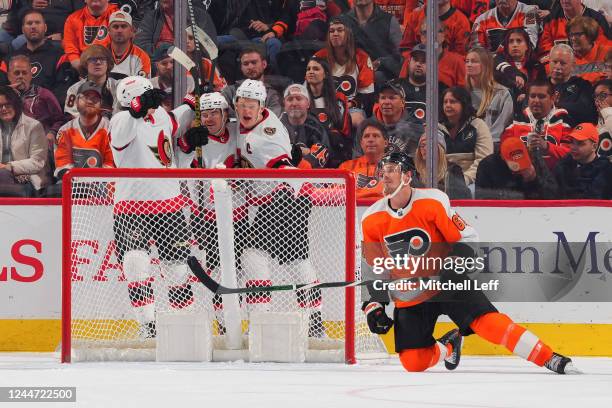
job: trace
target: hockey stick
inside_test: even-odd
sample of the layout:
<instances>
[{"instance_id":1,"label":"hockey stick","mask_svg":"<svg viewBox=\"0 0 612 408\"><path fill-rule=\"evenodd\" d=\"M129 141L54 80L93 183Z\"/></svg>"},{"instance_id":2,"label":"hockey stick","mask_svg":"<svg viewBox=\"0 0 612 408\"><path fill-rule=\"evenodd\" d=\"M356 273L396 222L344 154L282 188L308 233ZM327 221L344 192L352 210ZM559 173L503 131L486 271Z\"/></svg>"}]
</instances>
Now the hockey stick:
<instances>
[{"instance_id":1,"label":"hockey stick","mask_svg":"<svg viewBox=\"0 0 612 408\"><path fill-rule=\"evenodd\" d=\"M375 280L361 281L342 281L319 283L297 284L293 284L269 286L260 286L236 288L229 288L222 285L214 280L204 271L199 262L195 257L191 256L187 259L187 263L194 274L202 284L212 292L218 294L262 293L263 292L286 291L304 290L322 288L341 288L362 286L370 284ZM399 279L387 280L380 279L381 282L393 282Z\"/></svg>"},{"instance_id":2,"label":"hockey stick","mask_svg":"<svg viewBox=\"0 0 612 408\"><path fill-rule=\"evenodd\" d=\"M171 46L168 50L168 54L171 58L182 66L190 72L195 66L195 64L187 54L179 48L175 46Z\"/></svg>"},{"instance_id":3,"label":"hockey stick","mask_svg":"<svg viewBox=\"0 0 612 408\"><path fill-rule=\"evenodd\" d=\"M195 108L195 115L194 126L197 127L201 126L200 97L202 93L202 84L201 79L202 67L201 63L202 59L202 55L199 42L196 36L196 26L195 15L192 0L187 0L188 9L191 23L190 25L192 33L194 39L196 64L192 72L193 80L194 78ZM195 146L196 158L199 168L203 168L202 146Z\"/></svg>"}]
</instances>

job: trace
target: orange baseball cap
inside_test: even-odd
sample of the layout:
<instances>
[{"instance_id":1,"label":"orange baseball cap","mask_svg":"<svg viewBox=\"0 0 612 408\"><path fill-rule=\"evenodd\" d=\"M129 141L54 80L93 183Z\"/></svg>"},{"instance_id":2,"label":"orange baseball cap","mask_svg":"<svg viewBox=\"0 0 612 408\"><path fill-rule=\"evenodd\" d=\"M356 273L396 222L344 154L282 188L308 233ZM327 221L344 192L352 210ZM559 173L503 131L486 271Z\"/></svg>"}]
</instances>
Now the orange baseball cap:
<instances>
[{"instance_id":1,"label":"orange baseball cap","mask_svg":"<svg viewBox=\"0 0 612 408\"><path fill-rule=\"evenodd\" d=\"M591 140L595 143L598 143L599 139L599 133L597 127L591 123L582 123L578 125L570 132L569 137L570 137L576 140L582 141L587 140Z\"/></svg>"},{"instance_id":2,"label":"orange baseball cap","mask_svg":"<svg viewBox=\"0 0 612 408\"><path fill-rule=\"evenodd\" d=\"M515 137L506 138L501 144L500 149L501 156L508 166L513 172L519 172L527 169L532 165L527 148L520 138Z\"/></svg>"}]
</instances>

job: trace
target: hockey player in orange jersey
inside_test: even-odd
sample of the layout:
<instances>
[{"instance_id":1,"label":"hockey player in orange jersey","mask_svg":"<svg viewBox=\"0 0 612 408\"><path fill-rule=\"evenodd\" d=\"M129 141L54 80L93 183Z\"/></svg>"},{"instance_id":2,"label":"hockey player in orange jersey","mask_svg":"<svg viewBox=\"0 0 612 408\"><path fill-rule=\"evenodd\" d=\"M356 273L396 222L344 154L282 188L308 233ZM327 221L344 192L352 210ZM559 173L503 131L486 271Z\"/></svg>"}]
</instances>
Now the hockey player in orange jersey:
<instances>
[{"instance_id":1,"label":"hockey player in orange jersey","mask_svg":"<svg viewBox=\"0 0 612 408\"><path fill-rule=\"evenodd\" d=\"M369 328L373 333L386 334L395 324L395 347L404 368L408 371L423 371L443 360L447 369L452 370L458 366L461 353L462 337L475 333L492 343L502 345L515 354L560 374L578 373L569 358L556 353L532 333L515 323L507 316L497 311L481 290L446 290L437 292L413 290L381 290L380 285L369 285L368 290L370 297L363 305ZM448 196L437 189L416 189L409 186L415 170L412 159L403 153L394 152L384 157L379 164L379 175L382 180L385 197L372 205L362 217L363 245L363 280L386 278L375 274L376 257L394 257L398 255L429 256L441 245L448 247L447 257L475 257L471 244L478 240L477 232L451 208ZM436 279L459 283L469 281L468 277L453 270L439 271L439 276L425 276L419 270L409 281L415 282ZM444 313L460 328L452 330L437 340L432 336L437 318ZM392 299L395 305L393 320L386 315L385 305ZM389 274L392 279L398 278L396 269Z\"/></svg>"}]
</instances>

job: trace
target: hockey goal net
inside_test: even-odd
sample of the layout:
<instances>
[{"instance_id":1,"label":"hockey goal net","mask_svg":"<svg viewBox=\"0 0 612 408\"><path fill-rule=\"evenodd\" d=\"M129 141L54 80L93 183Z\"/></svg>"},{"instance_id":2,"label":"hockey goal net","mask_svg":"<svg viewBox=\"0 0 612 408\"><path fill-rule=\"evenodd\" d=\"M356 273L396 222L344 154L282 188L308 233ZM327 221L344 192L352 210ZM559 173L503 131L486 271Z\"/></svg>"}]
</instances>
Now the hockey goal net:
<instances>
[{"instance_id":1,"label":"hockey goal net","mask_svg":"<svg viewBox=\"0 0 612 408\"><path fill-rule=\"evenodd\" d=\"M388 354L379 337L370 333L361 310L360 290L352 288L265 292L221 296L211 292L198 282L185 263L187 256L195 256L213 279L229 287L263 286L360 279L355 256L355 189L352 175L338 170L213 170L75 169L63 181L63 264L62 361L95 360L156 360L156 322L159 316L205 312L209 314L214 347L213 360L248 359L249 317L255 312L297 312L306 322L302 335L308 338L306 361L354 362L363 358L382 358Z\"/></svg>"}]
</instances>

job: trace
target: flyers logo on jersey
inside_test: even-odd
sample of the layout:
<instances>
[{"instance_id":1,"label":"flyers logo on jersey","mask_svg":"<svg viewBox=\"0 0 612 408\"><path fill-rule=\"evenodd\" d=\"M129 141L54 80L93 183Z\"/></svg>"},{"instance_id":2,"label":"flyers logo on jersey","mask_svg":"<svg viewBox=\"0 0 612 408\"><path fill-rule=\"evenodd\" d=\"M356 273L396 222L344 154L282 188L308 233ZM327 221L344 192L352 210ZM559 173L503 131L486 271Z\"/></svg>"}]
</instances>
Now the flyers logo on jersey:
<instances>
[{"instance_id":1,"label":"flyers logo on jersey","mask_svg":"<svg viewBox=\"0 0 612 408\"><path fill-rule=\"evenodd\" d=\"M31 65L31 71L33 78L35 78L39 75L42 70L42 67L40 63L38 62L32 62Z\"/></svg>"},{"instance_id":2,"label":"flyers logo on jersey","mask_svg":"<svg viewBox=\"0 0 612 408\"><path fill-rule=\"evenodd\" d=\"M456 212L452 217L452 221L459 231L463 231L466 227L466 223Z\"/></svg>"},{"instance_id":3,"label":"flyers logo on jersey","mask_svg":"<svg viewBox=\"0 0 612 408\"><path fill-rule=\"evenodd\" d=\"M401 231L384 237L384 238L390 257L407 255L416 256L423 256L428 252L431 246L431 238L427 231L420 228L412 228L407 230Z\"/></svg>"},{"instance_id":4,"label":"flyers logo on jersey","mask_svg":"<svg viewBox=\"0 0 612 408\"><path fill-rule=\"evenodd\" d=\"M84 26L84 41L86 45L92 45L95 41L99 41L103 40L107 37L108 33L108 28L105 26Z\"/></svg>"}]
</instances>

